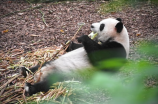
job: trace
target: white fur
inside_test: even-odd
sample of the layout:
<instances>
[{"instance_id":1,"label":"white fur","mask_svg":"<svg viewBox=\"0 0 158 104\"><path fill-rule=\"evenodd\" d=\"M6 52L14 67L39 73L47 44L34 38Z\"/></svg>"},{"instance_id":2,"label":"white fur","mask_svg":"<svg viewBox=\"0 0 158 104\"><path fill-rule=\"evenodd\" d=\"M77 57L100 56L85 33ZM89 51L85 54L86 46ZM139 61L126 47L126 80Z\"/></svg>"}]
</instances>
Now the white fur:
<instances>
[{"instance_id":1,"label":"white fur","mask_svg":"<svg viewBox=\"0 0 158 104\"><path fill-rule=\"evenodd\" d=\"M63 55L59 58L53 62L51 63L54 64L56 68L62 71L70 71L78 69L79 70L91 67L91 65L88 60L87 54L84 48L82 47L80 48L75 50L68 53L64 55Z\"/></svg>"},{"instance_id":2,"label":"white fur","mask_svg":"<svg viewBox=\"0 0 158 104\"><path fill-rule=\"evenodd\" d=\"M116 29L115 28L116 25L119 21L115 19L111 18L107 18L109 19L105 19L100 22L91 24L95 27L90 29L98 33L97 37L96 37L98 41L100 41L104 42L108 40L109 38L113 38L116 42L118 42L123 45L125 49L127 54L126 58L128 58L129 50L129 38L127 30L124 25L123 27L123 31L122 29L121 33L117 33ZM105 24L105 26L103 30L101 32L99 29L101 24Z\"/></svg>"},{"instance_id":3,"label":"white fur","mask_svg":"<svg viewBox=\"0 0 158 104\"><path fill-rule=\"evenodd\" d=\"M24 88L27 93L29 90L29 86L26 86L25 84Z\"/></svg>"},{"instance_id":4,"label":"white fur","mask_svg":"<svg viewBox=\"0 0 158 104\"><path fill-rule=\"evenodd\" d=\"M61 56L57 59L53 61L49 64L45 65L47 66L42 67L40 73L36 73L34 78L37 82L37 78L38 80L40 76L40 81L42 81L47 75L51 73L56 69L61 72L71 72L75 70L80 70L88 68L91 68L92 66L88 60L87 54L84 48L82 47L80 48L79 48L73 51L67 53Z\"/></svg>"}]
</instances>

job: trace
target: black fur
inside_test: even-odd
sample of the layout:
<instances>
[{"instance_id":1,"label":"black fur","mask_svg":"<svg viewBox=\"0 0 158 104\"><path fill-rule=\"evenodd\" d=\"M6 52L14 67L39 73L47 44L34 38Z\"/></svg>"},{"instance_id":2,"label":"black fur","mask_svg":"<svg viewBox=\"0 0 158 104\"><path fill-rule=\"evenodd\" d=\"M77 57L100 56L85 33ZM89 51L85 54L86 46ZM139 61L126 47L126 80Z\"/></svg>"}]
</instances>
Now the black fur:
<instances>
[{"instance_id":1,"label":"black fur","mask_svg":"<svg viewBox=\"0 0 158 104\"><path fill-rule=\"evenodd\" d=\"M115 19L121 22L123 20L120 18Z\"/></svg>"},{"instance_id":2,"label":"black fur","mask_svg":"<svg viewBox=\"0 0 158 104\"><path fill-rule=\"evenodd\" d=\"M25 73L31 73L24 67L20 67L19 72L21 74L25 77L28 75ZM37 65L30 68L28 69L33 73L35 73L38 69L40 66L38 63ZM47 61L49 62L45 62L42 66L42 67L46 65L46 64L50 64L51 61Z\"/></svg>"},{"instance_id":3,"label":"black fur","mask_svg":"<svg viewBox=\"0 0 158 104\"><path fill-rule=\"evenodd\" d=\"M48 80L45 80L34 84L33 85L29 83L25 83L25 86L29 87L29 91L27 92L26 90L25 93L26 96L31 96L31 95L41 91L46 92L49 90L50 85Z\"/></svg>"},{"instance_id":4,"label":"black fur","mask_svg":"<svg viewBox=\"0 0 158 104\"><path fill-rule=\"evenodd\" d=\"M90 61L94 66L99 62L109 59L114 58L124 58L125 60L126 56L126 52L123 46L123 45L120 44L120 43L113 41L111 40L113 39L110 39L107 41L101 44L101 45L97 43L91 39L86 35L81 36L79 39L78 37L78 42L81 42L83 45L88 55Z\"/></svg>"},{"instance_id":5,"label":"black fur","mask_svg":"<svg viewBox=\"0 0 158 104\"><path fill-rule=\"evenodd\" d=\"M84 45L75 43L72 41L69 46L66 50L66 52L69 52L78 48L83 47L83 46Z\"/></svg>"},{"instance_id":6,"label":"black fur","mask_svg":"<svg viewBox=\"0 0 158 104\"><path fill-rule=\"evenodd\" d=\"M115 27L118 33L120 33L122 31L123 27L123 23L122 22L118 22L120 23L117 23Z\"/></svg>"},{"instance_id":7,"label":"black fur","mask_svg":"<svg viewBox=\"0 0 158 104\"><path fill-rule=\"evenodd\" d=\"M94 28L93 24L92 26L91 24L91 28Z\"/></svg>"},{"instance_id":8,"label":"black fur","mask_svg":"<svg viewBox=\"0 0 158 104\"><path fill-rule=\"evenodd\" d=\"M67 73L63 73L59 72L56 70L55 72L50 74L47 78L42 81L35 83L36 84L25 83L25 87L29 87L29 91L27 92L25 88L25 94L26 96L30 96L38 92L42 92L40 91L45 92L47 92L50 88L50 87L53 83L60 82L66 80L67 80L71 77L72 79L71 75L70 75Z\"/></svg>"},{"instance_id":9,"label":"black fur","mask_svg":"<svg viewBox=\"0 0 158 104\"><path fill-rule=\"evenodd\" d=\"M27 73L31 73L24 67L20 67L19 72L21 74L25 77L27 76ZM36 66L30 68L29 70L34 73L36 71L37 71L40 66L38 63Z\"/></svg>"},{"instance_id":10,"label":"black fur","mask_svg":"<svg viewBox=\"0 0 158 104\"><path fill-rule=\"evenodd\" d=\"M101 24L100 27L100 31L102 31L104 29L105 25L106 24Z\"/></svg>"}]
</instances>

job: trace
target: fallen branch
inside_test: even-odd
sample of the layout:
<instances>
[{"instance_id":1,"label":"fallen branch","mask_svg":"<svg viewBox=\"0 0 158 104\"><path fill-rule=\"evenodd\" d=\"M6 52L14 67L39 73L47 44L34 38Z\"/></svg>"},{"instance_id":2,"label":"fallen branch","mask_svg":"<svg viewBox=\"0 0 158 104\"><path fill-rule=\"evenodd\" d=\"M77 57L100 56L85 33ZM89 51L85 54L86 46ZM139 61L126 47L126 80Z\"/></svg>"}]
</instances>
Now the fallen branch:
<instances>
[{"instance_id":1,"label":"fallen branch","mask_svg":"<svg viewBox=\"0 0 158 104\"><path fill-rule=\"evenodd\" d=\"M16 98L21 97L21 94L13 94L15 95L11 94L14 96L10 96L9 99L8 99L4 101L3 100L3 104L7 104L12 101L16 101ZM13 93L17 93L21 91L16 91Z\"/></svg>"},{"instance_id":2,"label":"fallen branch","mask_svg":"<svg viewBox=\"0 0 158 104\"><path fill-rule=\"evenodd\" d=\"M39 11L42 15L42 19L45 25L48 27L47 23L46 23L44 18L44 14L40 9Z\"/></svg>"},{"instance_id":3,"label":"fallen branch","mask_svg":"<svg viewBox=\"0 0 158 104\"><path fill-rule=\"evenodd\" d=\"M22 96L24 100L25 103L27 104L27 101L25 95L25 90L23 90L23 92Z\"/></svg>"},{"instance_id":4,"label":"fallen branch","mask_svg":"<svg viewBox=\"0 0 158 104\"><path fill-rule=\"evenodd\" d=\"M39 6L28 8L23 10L15 11L11 13L5 14L7 15L2 15L0 18L1 18L11 15L21 12L25 12L33 9L38 9L44 6L40 5Z\"/></svg>"},{"instance_id":5,"label":"fallen branch","mask_svg":"<svg viewBox=\"0 0 158 104\"><path fill-rule=\"evenodd\" d=\"M2 84L4 85L0 87L0 91L1 90L4 88L11 82L15 79L19 77L20 75L21 74L17 75L8 81L4 84Z\"/></svg>"},{"instance_id":6,"label":"fallen branch","mask_svg":"<svg viewBox=\"0 0 158 104\"><path fill-rule=\"evenodd\" d=\"M5 88L6 90L6 85L2 90L1 88L0 97L4 92Z\"/></svg>"},{"instance_id":7,"label":"fallen branch","mask_svg":"<svg viewBox=\"0 0 158 104\"><path fill-rule=\"evenodd\" d=\"M48 27L48 26L45 21L44 17L44 13L40 10L38 8L38 10L42 15L42 19L45 25ZM32 8L32 3L30 1L26 0L30 5Z\"/></svg>"}]
</instances>

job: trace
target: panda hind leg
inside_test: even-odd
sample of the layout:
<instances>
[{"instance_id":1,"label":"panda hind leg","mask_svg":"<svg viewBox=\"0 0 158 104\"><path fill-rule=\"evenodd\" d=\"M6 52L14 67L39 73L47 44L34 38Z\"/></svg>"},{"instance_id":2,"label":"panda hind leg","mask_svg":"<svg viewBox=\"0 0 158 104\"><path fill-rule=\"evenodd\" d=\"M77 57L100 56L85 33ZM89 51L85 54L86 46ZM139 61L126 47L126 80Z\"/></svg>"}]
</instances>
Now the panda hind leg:
<instances>
[{"instance_id":1,"label":"panda hind leg","mask_svg":"<svg viewBox=\"0 0 158 104\"><path fill-rule=\"evenodd\" d=\"M50 89L51 85L57 82L61 82L70 78L72 77L68 74L67 76L67 73L55 72L53 73L52 73L46 77L45 76L44 80L41 81L33 84L29 83L25 83L24 90L25 90L25 94L26 96L30 96L38 92L42 92L40 91L45 92L46 92Z\"/></svg>"},{"instance_id":2,"label":"panda hind leg","mask_svg":"<svg viewBox=\"0 0 158 104\"><path fill-rule=\"evenodd\" d=\"M49 89L50 85L48 80L43 80L43 81L35 83L35 84L27 83L26 82L24 87L25 91L24 95L25 93L25 96L30 96L38 92L42 91L43 92L47 92Z\"/></svg>"},{"instance_id":3,"label":"panda hind leg","mask_svg":"<svg viewBox=\"0 0 158 104\"><path fill-rule=\"evenodd\" d=\"M25 77L27 76L27 73L31 73L24 67L20 67L19 69L19 73ZM40 66L38 63L37 65L30 68L29 70L33 73L37 71Z\"/></svg>"},{"instance_id":4,"label":"panda hind leg","mask_svg":"<svg viewBox=\"0 0 158 104\"><path fill-rule=\"evenodd\" d=\"M26 77L28 72L29 74L31 70L32 73L34 73L39 69L40 65L38 63L37 65L30 68L29 69L28 71L25 67L20 67L19 69L19 73L25 77ZM48 65L46 64L50 64L52 62L50 61L46 62L42 65L42 67ZM30 70L30 71L29 72L29 70Z\"/></svg>"}]
</instances>

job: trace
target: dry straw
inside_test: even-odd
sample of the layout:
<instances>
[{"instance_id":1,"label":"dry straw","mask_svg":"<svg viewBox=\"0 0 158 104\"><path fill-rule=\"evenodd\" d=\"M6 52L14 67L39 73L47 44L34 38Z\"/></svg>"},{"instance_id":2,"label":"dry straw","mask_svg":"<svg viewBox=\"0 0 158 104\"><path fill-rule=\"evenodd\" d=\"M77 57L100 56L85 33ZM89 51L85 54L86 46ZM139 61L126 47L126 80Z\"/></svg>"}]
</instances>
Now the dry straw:
<instances>
[{"instance_id":1,"label":"dry straw","mask_svg":"<svg viewBox=\"0 0 158 104\"><path fill-rule=\"evenodd\" d=\"M0 76L0 101L2 104L15 103L19 103L21 104L31 102L33 101L38 103L39 102L45 100L50 101L48 100L52 100L57 103L64 103L66 97L70 95L72 91L67 89L63 85L64 82L56 83L52 86L55 89L50 89L48 92L44 93L41 92L33 95L34 96L28 97L27 98L24 94L24 86L25 82L34 83L33 77L33 73L27 75L27 77L25 78L21 75L20 75L18 71L18 67L23 66L27 67L28 68L38 63L42 66L43 63L47 61L56 59L59 56L65 53L65 51L69 45L71 41L73 41L81 28L82 28L83 24L82 24L72 38L65 44L61 47L53 46L55 47L50 47L42 49L39 49L32 52L28 52L24 54L18 54L20 58L20 59L17 63L10 66L3 70L0 70L0 74L4 76ZM55 100L61 96L63 96L63 100L60 102ZM3 56L2 61L4 61L9 58L4 57ZM11 59L9 60L13 61L15 60ZM70 102L71 104L71 101Z\"/></svg>"}]
</instances>

